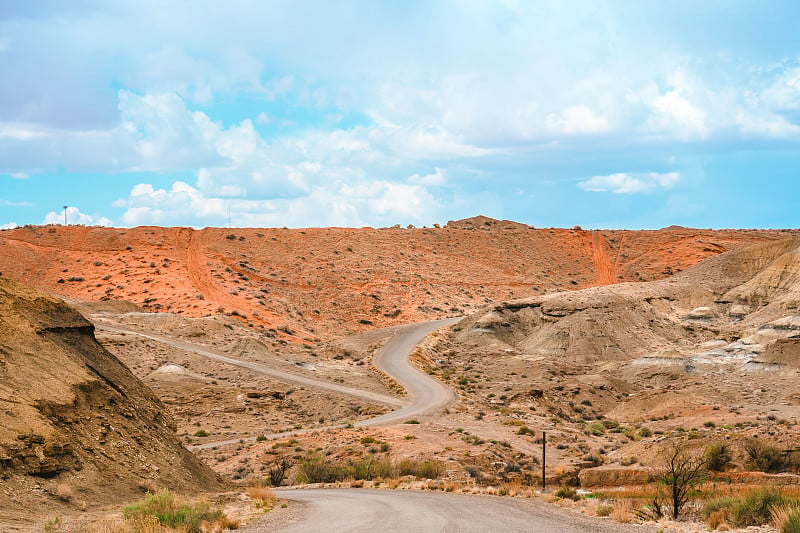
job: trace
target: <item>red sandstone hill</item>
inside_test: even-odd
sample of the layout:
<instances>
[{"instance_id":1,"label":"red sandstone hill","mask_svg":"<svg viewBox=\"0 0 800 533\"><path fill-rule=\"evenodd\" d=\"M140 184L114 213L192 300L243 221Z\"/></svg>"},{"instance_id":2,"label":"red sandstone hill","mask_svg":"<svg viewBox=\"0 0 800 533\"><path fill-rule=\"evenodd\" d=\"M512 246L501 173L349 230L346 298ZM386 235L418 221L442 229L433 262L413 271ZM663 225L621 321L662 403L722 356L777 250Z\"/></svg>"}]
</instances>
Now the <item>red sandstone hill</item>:
<instances>
[{"instance_id":1,"label":"red sandstone hill","mask_svg":"<svg viewBox=\"0 0 800 533\"><path fill-rule=\"evenodd\" d=\"M489 302L627 281L648 281L666 277L712 256L741 246L780 239L796 232L787 230L707 230L673 227L652 231L557 229L536 229L514 222L475 217L436 228L365 228L255 229L138 227L130 229L71 226L29 226L0 232L0 273L4 276L65 297L87 300L125 299L136 303L148 310L198 316L219 313L230 314L277 337L293 340L331 339L353 331L462 313Z\"/></svg>"}]
</instances>

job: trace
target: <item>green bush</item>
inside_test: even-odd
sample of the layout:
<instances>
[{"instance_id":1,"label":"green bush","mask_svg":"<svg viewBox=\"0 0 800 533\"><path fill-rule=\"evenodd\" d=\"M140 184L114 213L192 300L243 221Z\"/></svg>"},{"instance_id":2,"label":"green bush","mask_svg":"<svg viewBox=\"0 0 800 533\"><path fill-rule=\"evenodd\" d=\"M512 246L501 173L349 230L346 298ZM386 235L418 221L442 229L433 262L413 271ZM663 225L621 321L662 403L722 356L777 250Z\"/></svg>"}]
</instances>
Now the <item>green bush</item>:
<instances>
[{"instance_id":1,"label":"green bush","mask_svg":"<svg viewBox=\"0 0 800 533\"><path fill-rule=\"evenodd\" d=\"M152 516L156 518L161 525L173 528L180 528L188 533L200 533L202 521L208 521L212 522L225 518L222 510L214 509L206 502L199 502L193 505L183 502L176 498L175 494L169 491L162 491L156 494L148 494L143 500L123 507L122 514L125 521L142 521Z\"/></svg>"},{"instance_id":2,"label":"green bush","mask_svg":"<svg viewBox=\"0 0 800 533\"><path fill-rule=\"evenodd\" d=\"M445 470L445 466L442 462L434 460L429 460L421 461L414 459L407 458L402 460L397 463L397 474L401 476L411 475L421 479L435 479L441 476Z\"/></svg>"},{"instance_id":3,"label":"green bush","mask_svg":"<svg viewBox=\"0 0 800 533\"><path fill-rule=\"evenodd\" d=\"M561 486L554 494L556 498L565 499L570 499L574 501L579 501L580 497L575 488L567 486Z\"/></svg>"},{"instance_id":4,"label":"green bush","mask_svg":"<svg viewBox=\"0 0 800 533\"><path fill-rule=\"evenodd\" d=\"M781 493L773 489L764 489L750 492L734 506L732 514L733 524L737 527L746 527L766 524L771 521L771 513L774 508L783 504L785 500Z\"/></svg>"},{"instance_id":5,"label":"green bush","mask_svg":"<svg viewBox=\"0 0 800 533\"><path fill-rule=\"evenodd\" d=\"M348 466L347 473L347 477L351 477L356 480L373 480L377 478L383 478L392 477L394 469L390 461L386 458L379 458L367 457L356 460L351 460Z\"/></svg>"},{"instance_id":6,"label":"green bush","mask_svg":"<svg viewBox=\"0 0 800 533\"><path fill-rule=\"evenodd\" d=\"M592 422L585 427L584 431L587 435L600 436L606 433L606 426L601 422Z\"/></svg>"},{"instance_id":7,"label":"green bush","mask_svg":"<svg viewBox=\"0 0 800 533\"><path fill-rule=\"evenodd\" d=\"M299 463L295 479L297 483L303 484L310 483L331 483L344 480L347 476L347 472L340 465L326 461L323 457L315 453L308 453Z\"/></svg>"},{"instance_id":8,"label":"green bush","mask_svg":"<svg viewBox=\"0 0 800 533\"><path fill-rule=\"evenodd\" d=\"M764 525L770 523L773 510L784 504L786 500L780 492L774 489L763 489L752 491L742 497L727 496L710 500L704 505L702 513L704 519L708 520L713 514L719 511L725 511L730 518L731 525L735 527L744 527Z\"/></svg>"}]
</instances>

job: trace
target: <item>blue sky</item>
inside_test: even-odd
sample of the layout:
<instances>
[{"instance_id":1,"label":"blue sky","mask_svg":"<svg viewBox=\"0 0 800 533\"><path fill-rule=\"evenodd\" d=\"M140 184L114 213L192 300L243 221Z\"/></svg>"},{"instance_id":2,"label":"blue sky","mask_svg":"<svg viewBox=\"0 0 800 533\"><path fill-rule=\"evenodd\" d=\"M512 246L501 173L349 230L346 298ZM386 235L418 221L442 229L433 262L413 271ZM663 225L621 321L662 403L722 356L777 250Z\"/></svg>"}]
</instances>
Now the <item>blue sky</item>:
<instances>
[{"instance_id":1,"label":"blue sky","mask_svg":"<svg viewBox=\"0 0 800 533\"><path fill-rule=\"evenodd\" d=\"M697 227L798 227L797 202L800 192L800 3L793 1L567 1L461 0L267 1L33 0L0 4L0 227L63 221L62 205L68 205L70 223L114 225L249 226L348 226L427 225L480 214L543 226L583 226L589 228L656 228L674 224Z\"/></svg>"}]
</instances>

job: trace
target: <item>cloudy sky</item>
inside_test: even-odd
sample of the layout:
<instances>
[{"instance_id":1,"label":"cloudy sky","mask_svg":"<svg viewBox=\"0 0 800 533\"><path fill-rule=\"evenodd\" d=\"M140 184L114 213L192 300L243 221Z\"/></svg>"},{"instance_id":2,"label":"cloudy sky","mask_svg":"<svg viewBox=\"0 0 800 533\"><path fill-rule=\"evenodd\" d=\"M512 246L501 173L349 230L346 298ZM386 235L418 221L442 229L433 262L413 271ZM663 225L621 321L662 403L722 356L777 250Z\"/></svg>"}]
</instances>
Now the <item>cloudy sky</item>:
<instances>
[{"instance_id":1,"label":"cloudy sky","mask_svg":"<svg viewBox=\"0 0 800 533\"><path fill-rule=\"evenodd\" d=\"M69 223L117 225L254 226L348 226L425 225L480 214L543 226L582 226L590 228L656 228L674 224L697 227L799 227L800 179L800 3L795 0L613 1L548 0L178 1L150 0L31 0L0 3L0 227L63 221L63 205L69 205Z\"/></svg>"}]
</instances>

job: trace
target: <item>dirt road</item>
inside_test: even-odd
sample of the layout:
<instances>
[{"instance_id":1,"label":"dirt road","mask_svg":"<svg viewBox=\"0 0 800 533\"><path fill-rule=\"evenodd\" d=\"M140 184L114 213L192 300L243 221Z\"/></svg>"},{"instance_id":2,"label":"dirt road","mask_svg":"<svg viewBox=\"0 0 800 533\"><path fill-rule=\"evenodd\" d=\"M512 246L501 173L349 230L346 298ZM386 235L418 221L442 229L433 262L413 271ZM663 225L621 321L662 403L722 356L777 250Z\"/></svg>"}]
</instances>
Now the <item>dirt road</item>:
<instances>
[{"instance_id":1,"label":"dirt road","mask_svg":"<svg viewBox=\"0 0 800 533\"><path fill-rule=\"evenodd\" d=\"M151 334L146 334L120 326L95 320L95 328L115 333L121 333L139 336L214 360L244 368L289 382L360 398L391 406L398 409L376 417L356 422L355 426L367 426L390 425L441 409L455 399L455 394L450 388L411 365L409 358L415 347L432 331L457 322L460 317L442 320L418 323L399 328L375 356L374 364L402 385L408 393L408 399L402 399L307 377L248 361L238 359L212 351L208 347ZM244 440L255 440L255 436L207 443L189 447L191 449L207 449L238 443ZM264 435L268 440L304 434L325 428L314 428ZM341 428L346 426L337 424L329 429Z\"/></svg>"},{"instance_id":2,"label":"dirt road","mask_svg":"<svg viewBox=\"0 0 800 533\"><path fill-rule=\"evenodd\" d=\"M459 322L461 317L413 324L398 330L374 356L373 364L397 381L406 391L410 404L399 409L367 420L357 422L355 426L366 426L389 425L402 422L443 408L457 398L454 391L439 381L411 365L409 359L416 346L430 333L437 329Z\"/></svg>"},{"instance_id":3,"label":"dirt road","mask_svg":"<svg viewBox=\"0 0 800 533\"><path fill-rule=\"evenodd\" d=\"M526 532L549 533L600 533L635 532L648 533L656 530L648 527L618 524L597 518L589 518L534 499L507 498L434 492L357 489L301 489L301 490L276 490L277 497L290 500L287 509L278 507L253 524L242 529L243 533L326 533L351 532L411 533Z\"/></svg>"},{"instance_id":4,"label":"dirt road","mask_svg":"<svg viewBox=\"0 0 800 533\"><path fill-rule=\"evenodd\" d=\"M221 362L248 369L263 374L271 376L290 383L295 383L318 389L330 391L396 407L406 405L407 401L391 396L345 386L284 371L258 363L247 361L224 355L213 351L208 347L176 340L158 335L141 333L118 325L112 325L100 322L95 318L95 325L97 329L123 334L135 335Z\"/></svg>"}]
</instances>

